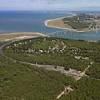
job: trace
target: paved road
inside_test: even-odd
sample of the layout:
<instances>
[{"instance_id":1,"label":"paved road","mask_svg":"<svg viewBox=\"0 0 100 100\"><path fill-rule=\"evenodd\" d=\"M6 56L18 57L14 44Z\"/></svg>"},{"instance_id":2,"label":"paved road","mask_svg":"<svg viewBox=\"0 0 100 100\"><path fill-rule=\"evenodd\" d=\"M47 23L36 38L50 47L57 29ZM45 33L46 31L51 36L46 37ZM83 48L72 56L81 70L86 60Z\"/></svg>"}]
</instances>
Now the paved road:
<instances>
[{"instance_id":1,"label":"paved road","mask_svg":"<svg viewBox=\"0 0 100 100\"><path fill-rule=\"evenodd\" d=\"M3 49L7 46L14 42L15 41L8 41L10 42L3 43L0 47L0 55L5 55L3 53Z\"/></svg>"}]
</instances>

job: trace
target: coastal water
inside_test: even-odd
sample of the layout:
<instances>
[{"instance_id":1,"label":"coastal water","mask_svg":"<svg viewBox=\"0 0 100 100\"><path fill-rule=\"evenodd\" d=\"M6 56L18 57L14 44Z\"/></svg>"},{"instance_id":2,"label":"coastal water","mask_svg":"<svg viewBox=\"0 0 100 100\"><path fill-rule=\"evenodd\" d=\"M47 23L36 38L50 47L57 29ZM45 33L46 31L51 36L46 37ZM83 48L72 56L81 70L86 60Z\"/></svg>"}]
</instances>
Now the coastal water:
<instances>
[{"instance_id":1,"label":"coastal water","mask_svg":"<svg viewBox=\"0 0 100 100\"><path fill-rule=\"evenodd\" d=\"M39 32L50 35L50 36L61 37L70 39L87 40L100 40L100 32L93 32L81 33L69 32L65 30L51 28L47 28L44 24L44 21L48 19L51 19L59 17L68 16L70 15L70 13L65 11L62 12L62 11L45 12L41 11L43 12L37 11L38 12L34 11L33 12L29 11L31 12L25 11L0 11L0 33L4 33L17 32Z\"/></svg>"}]
</instances>

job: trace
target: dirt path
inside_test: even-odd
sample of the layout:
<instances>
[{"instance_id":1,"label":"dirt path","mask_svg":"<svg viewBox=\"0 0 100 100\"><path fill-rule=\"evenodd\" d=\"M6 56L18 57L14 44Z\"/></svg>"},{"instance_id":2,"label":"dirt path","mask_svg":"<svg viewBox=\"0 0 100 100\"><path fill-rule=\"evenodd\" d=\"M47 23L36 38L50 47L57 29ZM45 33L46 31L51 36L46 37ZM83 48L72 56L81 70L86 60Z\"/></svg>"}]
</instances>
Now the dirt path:
<instances>
[{"instance_id":1,"label":"dirt path","mask_svg":"<svg viewBox=\"0 0 100 100\"><path fill-rule=\"evenodd\" d=\"M63 95L67 95L71 92L75 90L73 89L69 86L66 86L62 92L58 95L57 95L56 99L60 99ZM87 69L86 67L84 71L80 73L78 77L76 77L76 81L79 81L82 77L86 76L86 71L88 71L88 69L92 66L88 65ZM92 64L93 64L93 63L92 62Z\"/></svg>"},{"instance_id":2,"label":"dirt path","mask_svg":"<svg viewBox=\"0 0 100 100\"><path fill-rule=\"evenodd\" d=\"M56 99L60 99L65 93L67 95L68 94L72 91L74 90L69 86L67 86L63 89L65 90L61 92L56 98Z\"/></svg>"},{"instance_id":3,"label":"dirt path","mask_svg":"<svg viewBox=\"0 0 100 100\"><path fill-rule=\"evenodd\" d=\"M36 64L38 63L35 64L27 62L15 60L13 58L9 58L9 57L7 58L13 61L13 62L17 62L23 64L25 64L38 67L39 68L44 68L46 70L60 72L62 74L64 74L66 76L71 76L72 77L77 81L83 77L84 75L85 77L85 73L88 69L87 67L85 70L86 71L80 72L82 71L78 71L74 69L64 70L66 69L62 66L56 66L55 68L55 65L46 65ZM87 70L86 70L86 69L87 69Z\"/></svg>"}]
</instances>

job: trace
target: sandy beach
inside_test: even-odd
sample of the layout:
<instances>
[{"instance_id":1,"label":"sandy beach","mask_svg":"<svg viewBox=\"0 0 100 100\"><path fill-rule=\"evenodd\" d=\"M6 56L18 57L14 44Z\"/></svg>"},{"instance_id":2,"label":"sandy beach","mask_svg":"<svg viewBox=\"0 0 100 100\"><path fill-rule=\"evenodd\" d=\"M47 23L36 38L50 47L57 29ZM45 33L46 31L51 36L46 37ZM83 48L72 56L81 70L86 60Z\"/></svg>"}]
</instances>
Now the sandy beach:
<instances>
[{"instance_id":1,"label":"sandy beach","mask_svg":"<svg viewBox=\"0 0 100 100\"><path fill-rule=\"evenodd\" d=\"M73 30L71 26L67 25L67 27L65 26L62 20L62 19L66 18L66 16L62 17L61 17L53 19L49 19L45 20L44 24L46 25L44 26L51 28L64 29L65 30L77 32L78 31L74 29ZM67 17L71 17L76 15L77 14L73 14L68 16ZM49 25L49 23L50 23L50 24Z\"/></svg>"},{"instance_id":2,"label":"sandy beach","mask_svg":"<svg viewBox=\"0 0 100 100\"><path fill-rule=\"evenodd\" d=\"M55 19L51 19L47 20L44 22L45 26L51 28L64 29L65 30L77 32L77 30L73 29L68 25L67 24L68 28L67 29L63 22L62 20L61 22L62 18L57 18ZM65 18L64 16L63 18Z\"/></svg>"},{"instance_id":3,"label":"sandy beach","mask_svg":"<svg viewBox=\"0 0 100 100\"><path fill-rule=\"evenodd\" d=\"M16 33L10 33L0 34L0 41L4 41L17 40L25 39L38 37L42 37L47 36L43 34L38 32L16 32L18 33L14 32Z\"/></svg>"}]
</instances>

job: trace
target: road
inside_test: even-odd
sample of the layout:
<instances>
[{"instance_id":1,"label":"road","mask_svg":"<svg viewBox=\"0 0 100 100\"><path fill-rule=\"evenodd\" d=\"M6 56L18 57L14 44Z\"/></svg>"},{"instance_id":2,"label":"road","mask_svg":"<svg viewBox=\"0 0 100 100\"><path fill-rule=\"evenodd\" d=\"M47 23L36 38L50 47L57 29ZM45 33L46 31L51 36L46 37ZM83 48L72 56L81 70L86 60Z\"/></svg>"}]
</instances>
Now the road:
<instances>
[{"instance_id":1,"label":"road","mask_svg":"<svg viewBox=\"0 0 100 100\"><path fill-rule=\"evenodd\" d=\"M14 42L15 41L11 41L3 43L0 47L0 55L4 55L3 50L4 48Z\"/></svg>"}]
</instances>

